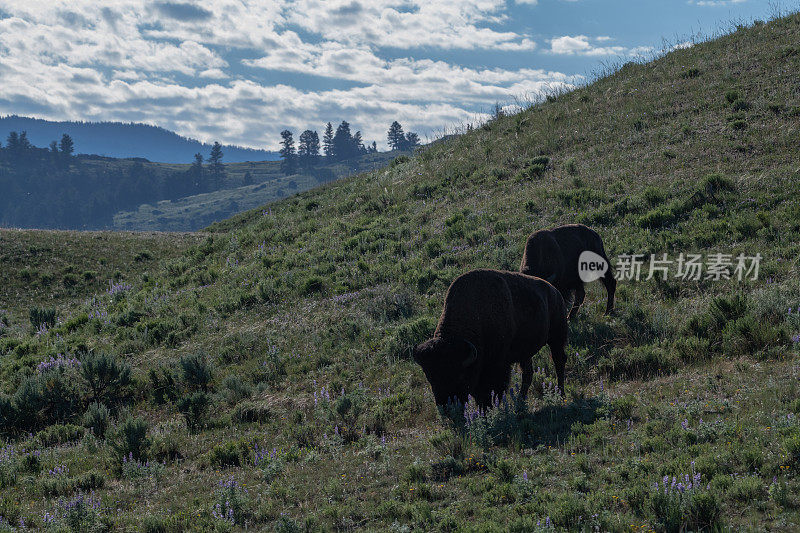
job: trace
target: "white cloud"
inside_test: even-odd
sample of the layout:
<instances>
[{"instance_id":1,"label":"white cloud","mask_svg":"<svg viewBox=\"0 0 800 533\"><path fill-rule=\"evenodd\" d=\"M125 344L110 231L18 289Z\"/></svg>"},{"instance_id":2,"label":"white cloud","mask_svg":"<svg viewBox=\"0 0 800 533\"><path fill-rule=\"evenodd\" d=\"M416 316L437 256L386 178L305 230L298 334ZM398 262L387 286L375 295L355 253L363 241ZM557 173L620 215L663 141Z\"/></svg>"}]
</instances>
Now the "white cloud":
<instances>
[{"instance_id":1,"label":"white cloud","mask_svg":"<svg viewBox=\"0 0 800 533\"><path fill-rule=\"evenodd\" d=\"M392 120L400 120L406 129L424 133L481 118L477 111L514 98L576 83L580 78L532 68L494 69L462 66L453 61L425 59L430 49L519 52L535 50L536 44L530 36L498 29L507 18L507 0L372 0L298 0L292 3L275 0L216 0L197 5L186 0L111 0L101 3L70 0L4 0L0 24L0 114L25 114L52 119L119 120L155 124L204 141L214 140L256 147L277 147L278 131L287 127L296 131L346 119L368 139L385 146L385 131ZM323 82L304 90L270 80L275 72L320 76L338 81L331 90Z\"/></svg>"},{"instance_id":2,"label":"white cloud","mask_svg":"<svg viewBox=\"0 0 800 533\"><path fill-rule=\"evenodd\" d=\"M571 36L567 35L559 37L550 40L550 52L559 55L605 56L634 55L640 55L652 51L652 47L640 47L628 48L621 46L599 46L592 44L590 38L584 35ZM593 39L596 42L606 42L612 39L604 36Z\"/></svg>"}]
</instances>

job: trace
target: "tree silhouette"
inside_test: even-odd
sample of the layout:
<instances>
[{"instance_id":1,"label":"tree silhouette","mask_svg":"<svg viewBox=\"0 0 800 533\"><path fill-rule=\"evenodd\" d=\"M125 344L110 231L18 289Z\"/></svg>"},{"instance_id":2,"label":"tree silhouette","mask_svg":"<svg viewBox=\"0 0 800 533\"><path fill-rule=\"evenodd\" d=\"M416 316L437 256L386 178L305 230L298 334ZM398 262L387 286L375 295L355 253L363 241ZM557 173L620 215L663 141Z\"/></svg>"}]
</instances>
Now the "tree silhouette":
<instances>
[{"instance_id":1,"label":"tree silhouette","mask_svg":"<svg viewBox=\"0 0 800 533\"><path fill-rule=\"evenodd\" d=\"M71 137L67 134L63 134L59 145L59 149L62 155L67 159L71 157L74 151L74 143Z\"/></svg>"},{"instance_id":2,"label":"tree silhouette","mask_svg":"<svg viewBox=\"0 0 800 533\"><path fill-rule=\"evenodd\" d=\"M330 159L333 157L333 142L334 134L332 124L328 122L324 133L323 140L323 150L326 157Z\"/></svg>"},{"instance_id":3,"label":"tree silhouette","mask_svg":"<svg viewBox=\"0 0 800 533\"><path fill-rule=\"evenodd\" d=\"M420 143L419 135L413 132L408 132L405 137L405 149L412 149L418 147Z\"/></svg>"},{"instance_id":4,"label":"tree silhouette","mask_svg":"<svg viewBox=\"0 0 800 533\"><path fill-rule=\"evenodd\" d=\"M302 166L307 167L313 166L319 158L320 146L319 136L316 131L306 130L299 136L298 155L299 161Z\"/></svg>"},{"instance_id":5,"label":"tree silhouette","mask_svg":"<svg viewBox=\"0 0 800 533\"><path fill-rule=\"evenodd\" d=\"M367 151L364 145L361 132L357 131L353 138L353 147L354 155L359 155L367 153Z\"/></svg>"},{"instance_id":6,"label":"tree silhouette","mask_svg":"<svg viewBox=\"0 0 800 533\"><path fill-rule=\"evenodd\" d=\"M404 149L406 141L402 126L398 121L394 121L390 126L387 134L388 142L391 150L400 150Z\"/></svg>"},{"instance_id":7,"label":"tree silhouette","mask_svg":"<svg viewBox=\"0 0 800 533\"><path fill-rule=\"evenodd\" d=\"M197 191L203 190L203 157L201 153L196 153L194 157L194 161L190 169L190 173L192 177L192 182L193 188Z\"/></svg>"},{"instance_id":8,"label":"tree silhouette","mask_svg":"<svg viewBox=\"0 0 800 533\"><path fill-rule=\"evenodd\" d=\"M295 174L297 167L297 160L295 147L292 132L288 130L282 130L281 135L282 139L281 144L280 155L282 159L281 170L286 175Z\"/></svg>"},{"instance_id":9,"label":"tree silhouette","mask_svg":"<svg viewBox=\"0 0 800 533\"><path fill-rule=\"evenodd\" d=\"M213 190L217 190L222 187L225 176L225 170L222 163L223 153L221 144L216 141L212 147L208 161L212 179L212 184Z\"/></svg>"}]
</instances>

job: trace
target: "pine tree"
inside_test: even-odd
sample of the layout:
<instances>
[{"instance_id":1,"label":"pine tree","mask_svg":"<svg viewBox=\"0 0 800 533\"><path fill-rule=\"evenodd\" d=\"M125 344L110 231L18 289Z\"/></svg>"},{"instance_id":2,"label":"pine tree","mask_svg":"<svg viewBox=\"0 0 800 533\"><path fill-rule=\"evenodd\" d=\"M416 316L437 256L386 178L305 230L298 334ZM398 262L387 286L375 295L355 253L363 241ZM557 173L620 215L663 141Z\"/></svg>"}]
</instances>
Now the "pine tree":
<instances>
[{"instance_id":1,"label":"pine tree","mask_svg":"<svg viewBox=\"0 0 800 533\"><path fill-rule=\"evenodd\" d=\"M333 139L333 159L336 161L340 161L352 158L355 154L355 151L353 141L353 137L350 131L350 126L348 122L344 121L338 126Z\"/></svg>"},{"instance_id":2,"label":"pine tree","mask_svg":"<svg viewBox=\"0 0 800 533\"><path fill-rule=\"evenodd\" d=\"M290 175L296 173L297 165L297 157L292 132L288 130L284 130L280 133L282 138L281 145L282 147L279 152L282 159L281 170L285 175Z\"/></svg>"},{"instance_id":3,"label":"pine tree","mask_svg":"<svg viewBox=\"0 0 800 533\"><path fill-rule=\"evenodd\" d=\"M15 131L10 131L6 141L7 146L6 148L10 153L14 154L18 152L20 147L19 134Z\"/></svg>"},{"instance_id":4,"label":"pine tree","mask_svg":"<svg viewBox=\"0 0 800 533\"><path fill-rule=\"evenodd\" d=\"M323 150L326 158L331 159L333 156L333 141L334 135L332 125L330 122L328 122L324 133L323 140Z\"/></svg>"},{"instance_id":5,"label":"pine tree","mask_svg":"<svg viewBox=\"0 0 800 533\"><path fill-rule=\"evenodd\" d=\"M306 130L299 136L298 153L298 158L301 165L305 167L313 166L317 161L319 157L320 146L319 137L316 131Z\"/></svg>"},{"instance_id":6,"label":"pine tree","mask_svg":"<svg viewBox=\"0 0 800 533\"><path fill-rule=\"evenodd\" d=\"M360 131L357 131L353 138L353 149L355 155L360 155L366 153L367 151L363 143L362 135Z\"/></svg>"},{"instance_id":7,"label":"pine tree","mask_svg":"<svg viewBox=\"0 0 800 533\"><path fill-rule=\"evenodd\" d=\"M71 137L67 134L63 134L59 145L59 149L62 155L65 159L69 159L72 155L74 151L74 143Z\"/></svg>"},{"instance_id":8,"label":"pine tree","mask_svg":"<svg viewBox=\"0 0 800 533\"><path fill-rule=\"evenodd\" d=\"M398 121L394 121L390 126L387 134L388 142L391 150L400 150L404 149L406 139L401 125Z\"/></svg>"},{"instance_id":9,"label":"pine tree","mask_svg":"<svg viewBox=\"0 0 800 533\"><path fill-rule=\"evenodd\" d=\"M194 157L194 161L192 165L190 170L192 177L192 184L194 188L198 191L203 189L202 185L203 179L203 157L201 153L196 153Z\"/></svg>"},{"instance_id":10,"label":"pine tree","mask_svg":"<svg viewBox=\"0 0 800 533\"><path fill-rule=\"evenodd\" d=\"M221 144L216 141L212 147L208 161L212 179L212 184L213 190L218 190L222 188L225 175L225 170L222 163L223 153Z\"/></svg>"},{"instance_id":11,"label":"pine tree","mask_svg":"<svg viewBox=\"0 0 800 533\"><path fill-rule=\"evenodd\" d=\"M243 179L243 185L250 185L253 183L253 179L251 174L248 170L246 172Z\"/></svg>"},{"instance_id":12,"label":"pine tree","mask_svg":"<svg viewBox=\"0 0 800 533\"><path fill-rule=\"evenodd\" d=\"M373 141L369 148L369 153L376 153L378 152L377 145L376 141Z\"/></svg>"},{"instance_id":13,"label":"pine tree","mask_svg":"<svg viewBox=\"0 0 800 533\"><path fill-rule=\"evenodd\" d=\"M405 145L404 149L414 149L420 145L420 140L418 134L410 132L405 135Z\"/></svg>"},{"instance_id":14,"label":"pine tree","mask_svg":"<svg viewBox=\"0 0 800 533\"><path fill-rule=\"evenodd\" d=\"M27 133L26 131L22 131L19 135L19 146L21 150L28 150L32 148L32 144L30 142L27 137Z\"/></svg>"}]
</instances>

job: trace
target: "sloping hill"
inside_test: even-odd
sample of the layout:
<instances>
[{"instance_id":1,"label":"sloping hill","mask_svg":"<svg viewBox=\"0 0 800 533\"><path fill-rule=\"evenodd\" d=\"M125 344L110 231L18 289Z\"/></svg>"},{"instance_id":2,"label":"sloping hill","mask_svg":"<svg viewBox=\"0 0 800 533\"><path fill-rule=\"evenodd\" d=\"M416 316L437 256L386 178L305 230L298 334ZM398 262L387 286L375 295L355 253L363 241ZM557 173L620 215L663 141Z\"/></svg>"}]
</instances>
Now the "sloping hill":
<instances>
[{"instance_id":1,"label":"sloping hill","mask_svg":"<svg viewBox=\"0 0 800 533\"><path fill-rule=\"evenodd\" d=\"M63 312L62 324L34 337L28 334L28 317L11 312L1 345L2 423L11 443L2 454L3 517L42 525L45 511L58 523L126 529L426 530L599 530L798 529L800 453L797 337L800 333L798 137L800 126L800 15L792 15L671 53L649 64L629 64L593 84L427 149L412 159L315 189L212 225L206 241L165 264L160 275L122 277L133 287ZM620 282L616 317L601 316L603 295L594 284L570 332L566 401L551 394L553 374L546 349L535 358L535 392L525 405L507 404L470 425L447 429L437 414L424 375L408 357L408 348L432 332L447 285L458 274L475 267L517 268L526 235L535 229L578 220L601 232L609 254L762 254L758 281L676 279ZM133 381L111 380L99 393L92 380L101 366L124 378L123 362L131 365ZM82 354L80 366L68 357L84 348L115 354L116 362ZM104 439L58 423L86 424ZM59 352L69 356L36 367Z\"/></svg>"},{"instance_id":2,"label":"sloping hill","mask_svg":"<svg viewBox=\"0 0 800 533\"><path fill-rule=\"evenodd\" d=\"M82 153L118 158L138 157L168 163L187 163L192 161L195 154L199 152L206 158L210 152L211 145L181 136L163 128L144 124L113 122L87 122L53 121L17 116L0 117L0 131L4 135L11 131L26 131L29 139L35 146L47 146L53 140L59 141L64 133L71 136ZM257 150L235 146L223 145L226 161L233 162L270 160L279 160L279 154L273 151Z\"/></svg>"},{"instance_id":3,"label":"sloping hill","mask_svg":"<svg viewBox=\"0 0 800 533\"><path fill-rule=\"evenodd\" d=\"M280 162L264 161L225 164L226 178L222 189L217 191L139 205L136 210L118 212L113 218L113 228L119 230L148 231L196 231L214 222L221 221L240 212L313 188L321 183L349 176L360 171L383 167L396 158L408 155L400 150L365 154L356 159L303 170L299 174L285 175L280 170ZM189 166L161 164L157 166L174 171L186 171ZM250 175L253 184L245 185L246 174Z\"/></svg>"}]
</instances>

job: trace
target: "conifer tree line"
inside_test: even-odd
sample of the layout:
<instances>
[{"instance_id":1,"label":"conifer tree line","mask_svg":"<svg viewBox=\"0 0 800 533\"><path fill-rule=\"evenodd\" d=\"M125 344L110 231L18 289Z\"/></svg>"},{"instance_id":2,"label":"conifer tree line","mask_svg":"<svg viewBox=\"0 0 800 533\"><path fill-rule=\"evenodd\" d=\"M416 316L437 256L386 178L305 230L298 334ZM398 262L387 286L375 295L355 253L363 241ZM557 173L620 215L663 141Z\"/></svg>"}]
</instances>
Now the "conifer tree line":
<instances>
[{"instance_id":1,"label":"conifer tree line","mask_svg":"<svg viewBox=\"0 0 800 533\"><path fill-rule=\"evenodd\" d=\"M167 171L145 166L145 160L104 158L99 156L75 156L75 141L66 133L57 141L52 141L47 148L36 147L29 140L26 132L11 131L0 148L0 225L48 228L79 228L96 229L110 227L115 212L132 209L141 204L173 199L223 189L227 178L224 166L222 144L215 142L207 159L198 152L188 170ZM109 161L105 164L86 164L92 161Z\"/></svg>"},{"instance_id":2,"label":"conifer tree line","mask_svg":"<svg viewBox=\"0 0 800 533\"><path fill-rule=\"evenodd\" d=\"M347 121L342 121L334 132L332 124L327 122L321 141L317 131L307 129L300 134L297 145L295 145L293 132L287 129L281 132L281 148L279 152L281 159L281 171L288 175L296 173L303 169L309 169L321 164L344 161L356 158L362 155L377 152L377 145L375 141L365 146L361 132L357 131L353 135L350 125ZM420 140L417 134L412 132L404 133L400 123L394 120L389 129L387 135L389 145L392 150L410 150L420 145Z\"/></svg>"}]
</instances>

